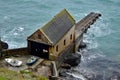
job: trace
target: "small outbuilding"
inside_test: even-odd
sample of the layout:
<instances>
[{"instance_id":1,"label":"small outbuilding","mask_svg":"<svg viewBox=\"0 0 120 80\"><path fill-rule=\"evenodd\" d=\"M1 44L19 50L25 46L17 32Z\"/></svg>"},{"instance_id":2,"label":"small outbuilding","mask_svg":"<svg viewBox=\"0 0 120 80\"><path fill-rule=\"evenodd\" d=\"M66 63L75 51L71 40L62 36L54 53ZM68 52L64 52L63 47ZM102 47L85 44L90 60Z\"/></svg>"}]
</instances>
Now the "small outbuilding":
<instances>
[{"instance_id":1,"label":"small outbuilding","mask_svg":"<svg viewBox=\"0 0 120 80\"><path fill-rule=\"evenodd\" d=\"M53 60L59 56L64 49L72 43L75 39L75 20L73 18L65 8L64 10L63 10L55 16L54 17L53 19L46 24L41 28L39 29L31 35L29 36L27 40L28 44L28 49L30 54L41 57L41 58Z\"/></svg>"}]
</instances>

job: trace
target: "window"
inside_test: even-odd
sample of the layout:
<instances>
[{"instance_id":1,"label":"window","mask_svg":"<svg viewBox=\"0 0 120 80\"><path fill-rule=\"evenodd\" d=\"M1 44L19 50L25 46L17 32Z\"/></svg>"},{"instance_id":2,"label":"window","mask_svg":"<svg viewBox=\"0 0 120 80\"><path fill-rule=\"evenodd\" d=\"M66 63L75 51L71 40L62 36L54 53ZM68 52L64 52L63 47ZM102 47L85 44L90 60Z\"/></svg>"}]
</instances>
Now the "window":
<instances>
[{"instance_id":1,"label":"window","mask_svg":"<svg viewBox=\"0 0 120 80\"><path fill-rule=\"evenodd\" d=\"M72 33L70 36L70 40L72 40Z\"/></svg>"},{"instance_id":2,"label":"window","mask_svg":"<svg viewBox=\"0 0 120 80\"><path fill-rule=\"evenodd\" d=\"M66 45L66 40L64 40L64 45Z\"/></svg>"},{"instance_id":3,"label":"window","mask_svg":"<svg viewBox=\"0 0 120 80\"><path fill-rule=\"evenodd\" d=\"M58 52L58 44L56 47L56 51Z\"/></svg>"},{"instance_id":4,"label":"window","mask_svg":"<svg viewBox=\"0 0 120 80\"><path fill-rule=\"evenodd\" d=\"M42 37L42 33L40 32L37 33L38 39L41 39Z\"/></svg>"},{"instance_id":5,"label":"window","mask_svg":"<svg viewBox=\"0 0 120 80\"><path fill-rule=\"evenodd\" d=\"M41 34L38 34L38 39L41 39Z\"/></svg>"}]
</instances>

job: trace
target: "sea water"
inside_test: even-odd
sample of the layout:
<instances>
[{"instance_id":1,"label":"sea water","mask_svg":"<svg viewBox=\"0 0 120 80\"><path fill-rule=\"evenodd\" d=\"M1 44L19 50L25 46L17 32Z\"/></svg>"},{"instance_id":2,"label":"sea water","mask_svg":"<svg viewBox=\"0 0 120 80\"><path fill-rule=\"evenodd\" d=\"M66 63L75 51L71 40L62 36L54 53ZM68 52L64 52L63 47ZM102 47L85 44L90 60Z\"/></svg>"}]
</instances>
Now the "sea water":
<instances>
[{"instance_id":1,"label":"sea water","mask_svg":"<svg viewBox=\"0 0 120 80\"><path fill-rule=\"evenodd\" d=\"M90 73L100 74L98 73L103 74L100 80L104 80L108 79L104 76L111 76L114 71L120 72L120 23L120 0L0 0L0 35L1 39L9 44L9 48L16 48L23 47L27 46L27 37L29 36L35 31L40 28L51 19L55 15L60 11L65 8L72 14L76 21L77 22L91 12L97 12L102 14L102 17L93 25L91 27L88 31L88 32L84 34L84 41L87 45L87 48L77 53L84 53L82 57L82 61L80 65L72 69L77 69L78 71L82 71L87 73L92 72ZM75 75L73 75L74 72L70 74L75 77ZM81 74L77 74L78 77ZM75 79L80 79L79 77Z\"/></svg>"}]
</instances>

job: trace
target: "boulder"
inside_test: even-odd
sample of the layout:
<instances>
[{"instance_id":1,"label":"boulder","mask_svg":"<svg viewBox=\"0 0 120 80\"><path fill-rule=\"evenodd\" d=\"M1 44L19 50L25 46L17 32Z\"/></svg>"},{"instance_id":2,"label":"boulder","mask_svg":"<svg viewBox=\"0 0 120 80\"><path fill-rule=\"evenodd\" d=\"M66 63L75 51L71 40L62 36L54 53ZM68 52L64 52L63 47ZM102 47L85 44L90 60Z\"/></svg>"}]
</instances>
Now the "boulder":
<instances>
[{"instance_id":1,"label":"boulder","mask_svg":"<svg viewBox=\"0 0 120 80\"><path fill-rule=\"evenodd\" d=\"M65 73L68 71L65 69L61 69L59 73L59 76L65 77L69 74Z\"/></svg>"},{"instance_id":2,"label":"boulder","mask_svg":"<svg viewBox=\"0 0 120 80\"><path fill-rule=\"evenodd\" d=\"M1 49L8 49L8 44L6 42L0 41Z\"/></svg>"},{"instance_id":3,"label":"boulder","mask_svg":"<svg viewBox=\"0 0 120 80\"><path fill-rule=\"evenodd\" d=\"M82 49L87 47L87 45L83 42L79 45L79 49Z\"/></svg>"},{"instance_id":4,"label":"boulder","mask_svg":"<svg viewBox=\"0 0 120 80\"><path fill-rule=\"evenodd\" d=\"M61 68L67 69L71 69L71 65L63 63L61 66Z\"/></svg>"},{"instance_id":5,"label":"boulder","mask_svg":"<svg viewBox=\"0 0 120 80\"><path fill-rule=\"evenodd\" d=\"M66 57L66 60L65 58L64 63L68 64L73 67L78 65L80 63L81 59L81 55L76 53L77 54L73 53L75 54L72 54Z\"/></svg>"}]
</instances>

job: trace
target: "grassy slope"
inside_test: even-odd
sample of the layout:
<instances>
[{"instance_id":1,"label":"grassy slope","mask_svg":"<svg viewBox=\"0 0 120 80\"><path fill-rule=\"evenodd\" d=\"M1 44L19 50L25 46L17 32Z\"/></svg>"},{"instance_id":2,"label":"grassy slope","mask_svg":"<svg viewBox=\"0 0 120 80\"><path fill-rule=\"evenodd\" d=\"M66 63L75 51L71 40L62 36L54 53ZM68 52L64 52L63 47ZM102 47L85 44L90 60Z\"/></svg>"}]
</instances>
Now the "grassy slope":
<instances>
[{"instance_id":1,"label":"grassy slope","mask_svg":"<svg viewBox=\"0 0 120 80\"><path fill-rule=\"evenodd\" d=\"M31 73L30 74L28 73L22 73L24 72L20 73L6 69L2 68L0 68L0 80L49 80L42 76L37 76Z\"/></svg>"}]
</instances>

